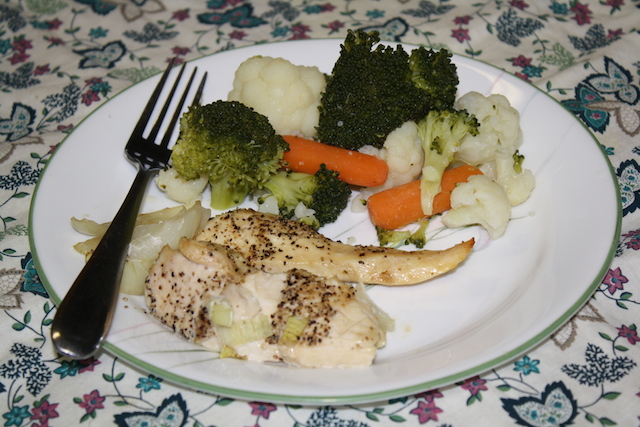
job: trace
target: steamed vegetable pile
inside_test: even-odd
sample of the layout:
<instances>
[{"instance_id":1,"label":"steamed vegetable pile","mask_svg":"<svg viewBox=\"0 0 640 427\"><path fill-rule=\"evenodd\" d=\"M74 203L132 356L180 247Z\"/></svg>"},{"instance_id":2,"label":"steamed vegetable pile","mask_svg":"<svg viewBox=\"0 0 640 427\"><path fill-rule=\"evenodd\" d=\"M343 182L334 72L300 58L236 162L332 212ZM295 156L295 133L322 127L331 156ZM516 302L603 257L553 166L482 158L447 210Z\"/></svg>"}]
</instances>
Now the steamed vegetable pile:
<instances>
[{"instance_id":1,"label":"steamed vegetable pile","mask_svg":"<svg viewBox=\"0 0 640 427\"><path fill-rule=\"evenodd\" d=\"M208 186L211 190L211 206L218 210L230 209L249 199L256 201L261 211L275 213L306 223L317 229L336 220L352 199L352 209L367 209L382 245L425 244L428 219L441 214L443 225L453 228L480 224L493 240L503 235L511 217L511 208L527 200L535 184L532 172L523 168L523 157L519 151L522 140L518 112L503 95L471 92L457 98L458 74L450 52L443 50L436 51L420 47L408 52L400 46L380 46L378 32L349 31L331 73L326 75L314 67L295 65L284 59L259 56L247 59L238 69L228 100L192 107L181 117L179 138L173 149L172 167L160 173L158 184L169 197L189 204ZM412 232L405 229L409 224L418 224Z\"/></svg>"}]
</instances>

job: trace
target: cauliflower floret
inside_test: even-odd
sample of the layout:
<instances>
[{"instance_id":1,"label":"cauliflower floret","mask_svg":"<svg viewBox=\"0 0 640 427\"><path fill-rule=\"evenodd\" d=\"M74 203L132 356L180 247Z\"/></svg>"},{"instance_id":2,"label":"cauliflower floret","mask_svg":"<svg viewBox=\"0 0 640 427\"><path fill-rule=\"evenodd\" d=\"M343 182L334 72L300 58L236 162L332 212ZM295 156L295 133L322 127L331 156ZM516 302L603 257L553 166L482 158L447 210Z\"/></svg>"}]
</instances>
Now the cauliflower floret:
<instances>
[{"instance_id":1,"label":"cauliflower floret","mask_svg":"<svg viewBox=\"0 0 640 427\"><path fill-rule=\"evenodd\" d=\"M382 148L379 149L369 146L362 147L359 151L367 154L374 155L386 161L389 168L388 176L384 184L376 187L362 188L361 193L365 199L377 192L404 184L417 179L420 175L424 160L424 154L421 144L416 123L412 121L407 121L401 126L393 131L388 135Z\"/></svg>"},{"instance_id":2,"label":"cauliflower floret","mask_svg":"<svg viewBox=\"0 0 640 427\"><path fill-rule=\"evenodd\" d=\"M180 203L189 204L193 202L199 198L207 185L208 181L206 177L202 177L194 180L187 180L180 176L174 168L170 167L165 169L160 170L156 178L156 184L169 198Z\"/></svg>"},{"instance_id":3,"label":"cauliflower floret","mask_svg":"<svg viewBox=\"0 0 640 427\"><path fill-rule=\"evenodd\" d=\"M266 116L278 134L294 134L310 138L316 135L316 127L318 123L320 99L326 85L325 75L316 67L312 67L295 65L283 58L274 58L266 56L255 56L243 62L235 72L233 88L228 95L228 100L238 101Z\"/></svg>"},{"instance_id":4,"label":"cauliflower floret","mask_svg":"<svg viewBox=\"0 0 640 427\"><path fill-rule=\"evenodd\" d=\"M475 116L480 124L478 136L467 135L461 142L456 153L457 159L475 166L488 162L494 159L496 153L511 155L519 148L523 140L519 120L519 112L511 106L507 98L499 94L493 94L486 97L478 92L471 91L459 98L455 104L455 109L464 109Z\"/></svg>"},{"instance_id":5,"label":"cauliflower floret","mask_svg":"<svg viewBox=\"0 0 640 427\"><path fill-rule=\"evenodd\" d=\"M443 224L450 228L454 228L477 224L480 225L488 231L490 238L495 240L504 234L511 216L511 206L504 189L490 178L483 175L476 175L470 177L466 183L459 184L451 193L451 203L452 209L445 213L442 219Z\"/></svg>"},{"instance_id":6,"label":"cauliflower floret","mask_svg":"<svg viewBox=\"0 0 640 427\"><path fill-rule=\"evenodd\" d=\"M490 177L503 187L509 199L511 206L515 206L527 200L535 185L535 180L531 171L523 168L521 172L516 172L514 156L523 141L522 132L519 121L519 113L504 95L494 94L487 96L472 91L464 95L456 101L455 108L464 109L475 115L480 124L478 136L467 135L462 140L455 155L456 159L480 168L484 174Z\"/></svg>"},{"instance_id":7,"label":"cauliflower floret","mask_svg":"<svg viewBox=\"0 0 640 427\"><path fill-rule=\"evenodd\" d=\"M487 176L493 179L504 188L511 206L516 206L527 200L535 186L535 179L532 172L526 168L520 173L516 172L514 165L514 161L512 156L507 156L502 154L498 154L493 161L480 166L480 170Z\"/></svg>"}]
</instances>

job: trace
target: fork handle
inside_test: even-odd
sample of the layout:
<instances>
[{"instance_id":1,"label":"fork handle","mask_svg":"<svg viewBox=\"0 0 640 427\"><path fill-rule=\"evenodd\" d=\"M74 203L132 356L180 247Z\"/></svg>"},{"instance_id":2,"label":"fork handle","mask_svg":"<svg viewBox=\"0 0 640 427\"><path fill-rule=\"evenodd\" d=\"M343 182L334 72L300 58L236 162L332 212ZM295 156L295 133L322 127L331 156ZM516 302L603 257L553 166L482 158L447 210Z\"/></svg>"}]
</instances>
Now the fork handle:
<instances>
[{"instance_id":1,"label":"fork handle","mask_svg":"<svg viewBox=\"0 0 640 427\"><path fill-rule=\"evenodd\" d=\"M128 249L135 225L136 219L149 182L156 171L140 168L123 203L91 257L83 268L58 308L51 327L52 340L59 353L72 359L83 360L92 356L100 349L110 328L118 298L120 282L126 259Z\"/></svg>"}]
</instances>

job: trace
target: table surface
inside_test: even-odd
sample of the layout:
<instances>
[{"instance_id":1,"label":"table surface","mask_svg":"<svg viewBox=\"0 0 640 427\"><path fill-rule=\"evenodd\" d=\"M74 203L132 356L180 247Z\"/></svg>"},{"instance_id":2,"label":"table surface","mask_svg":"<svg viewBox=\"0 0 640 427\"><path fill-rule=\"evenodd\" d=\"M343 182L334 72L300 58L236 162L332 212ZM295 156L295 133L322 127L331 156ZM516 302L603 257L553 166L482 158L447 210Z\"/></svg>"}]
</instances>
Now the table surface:
<instances>
[{"instance_id":1,"label":"table surface","mask_svg":"<svg viewBox=\"0 0 640 427\"><path fill-rule=\"evenodd\" d=\"M12 0L0 3L0 236L1 307L0 408L5 426L134 425L242 426L509 425L640 425L640 336L636 328L640 313L640 210L640 137L640 0L525 1L521 0L487 2L392 0L383 1L313 0L300 1L184 0ZM29 207L35 184L57 145L92 111L145 76L145 69L163 68L171 56L186 61L224 50L262 42L320 38L343 38L349 28L377 29L384 40L439 47L491 64L532 83L568 107L600 141L617 176L621 194L623 218L618 248L609 269L590 301L561 329L530 352L500 367L446 387L375 404L317 407L242 401L181 388L104 353L88 361L74 362L58 358L50 344L49 329L55 308L39 278L32 259L28 235ZM553 393L564 395L565 406L553 408Z\"/></svg>"}]
</instances>

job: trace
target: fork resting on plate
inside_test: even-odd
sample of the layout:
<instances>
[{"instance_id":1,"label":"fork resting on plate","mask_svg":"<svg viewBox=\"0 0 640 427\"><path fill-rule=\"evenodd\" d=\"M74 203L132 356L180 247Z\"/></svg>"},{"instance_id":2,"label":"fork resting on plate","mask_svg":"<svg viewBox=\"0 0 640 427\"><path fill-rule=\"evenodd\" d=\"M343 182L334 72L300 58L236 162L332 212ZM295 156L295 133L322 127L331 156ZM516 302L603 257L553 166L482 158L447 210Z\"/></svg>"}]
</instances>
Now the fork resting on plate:
<instances>
[{"instance_id":1,"label":"fork resting on plate","mask_svg":"<svg viewBox=\"0 0 640 427\"><path fill-rule=\"evenodd\" d=\"M171 153L168 145L195 77L197 68L194 69L185 87L163 136L159 143L156 142L164 119L170 107L186 65L180 67L179 73L155 122L148 135L144 136L157 102L174 65L174 60L171 60L150 98L126 145L125 152L130 161L139 167L133 183L123 203L101 241L60 304L52 323L51 332L52 341L59 353L73 359L83 360L93 356L102 346L110 328L118 297L120 283L129 245L145 192L151 179L157 171L167 166ZM193 100L193 104L199 103L207 76L205 72Z\"/></svg>"}]
</instances>

